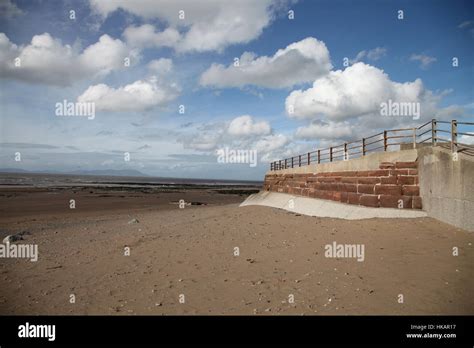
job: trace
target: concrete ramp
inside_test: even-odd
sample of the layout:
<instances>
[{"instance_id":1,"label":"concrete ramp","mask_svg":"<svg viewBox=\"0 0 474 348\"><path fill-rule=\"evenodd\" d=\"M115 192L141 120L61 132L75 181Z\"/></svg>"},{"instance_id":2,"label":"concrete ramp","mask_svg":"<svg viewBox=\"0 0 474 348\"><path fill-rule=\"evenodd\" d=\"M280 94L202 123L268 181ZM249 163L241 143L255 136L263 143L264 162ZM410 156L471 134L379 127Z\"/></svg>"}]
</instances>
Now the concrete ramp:
<instances>
[{"instance_id":1,"label":"concrete ramp","mask_svg":"<svg viewBox=\"0 0 474 348\"><path fill-rule=\"evenodd\" d=\"M261 191L248 197L240 206L247 206L258 205L272 207L286 210L304 215L322 217L337 218L350 220L354 220L376 218L418 218L427 216L426 212L418 210L385 208L372 208L335 202L326 200L304 197L281 193L265 191Z\"/></svg>"}]
</instances>

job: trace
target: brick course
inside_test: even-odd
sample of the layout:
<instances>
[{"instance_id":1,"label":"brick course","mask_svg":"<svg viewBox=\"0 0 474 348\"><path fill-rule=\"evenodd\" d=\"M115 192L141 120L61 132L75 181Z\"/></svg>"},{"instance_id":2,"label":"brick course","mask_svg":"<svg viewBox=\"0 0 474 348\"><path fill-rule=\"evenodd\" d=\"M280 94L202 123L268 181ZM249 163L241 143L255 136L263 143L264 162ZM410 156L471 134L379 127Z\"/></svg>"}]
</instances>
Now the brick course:
<instances>
[{"instance_id":1,"label":"brick course","mask_svg":"<svg viewBox=\"0 0 474 348\"><path fill-rule=\"evenodd\" d=\"M408 209L422 209L422 202L419 192L417 162L381 162L378 170L314 173L272 174L266 175L263 189L267 191L280 192L309 197L336 201L344 203L375 207L401 208Z\"/></svg>"}]
</instances>

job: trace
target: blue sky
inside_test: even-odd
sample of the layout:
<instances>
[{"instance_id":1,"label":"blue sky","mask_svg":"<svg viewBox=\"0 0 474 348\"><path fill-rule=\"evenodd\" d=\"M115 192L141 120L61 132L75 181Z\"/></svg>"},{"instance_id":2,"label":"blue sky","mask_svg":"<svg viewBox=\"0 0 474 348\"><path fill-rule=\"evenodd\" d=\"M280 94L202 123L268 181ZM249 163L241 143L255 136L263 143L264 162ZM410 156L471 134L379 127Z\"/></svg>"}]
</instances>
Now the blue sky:
<instances>
[{"instance_id":1,"label":"blue sky","mask_svg":"<svg viewBox=\"0 0 474 348\"><path fill-rule=\"evenodd\" d=\"M132 169L156 176L260 180L268 168L268 161L372 134L379 130L421 124L431 119L473 119L474 6L472 1L298 1L272 0L231 2L214 0L190 1L111 1L3 1L1 6L0 39L0 168L64 172L78 170ZM381 117L379 104L388 101L420 103L421 117ZM95 103L95 117L57 117L54 105L64 100L76 103ZM224 148L258 152L258 165L219 163L215 152ZM130 58L130 66L123 66L124 58ZM233 67L235 57L240 59L239 67ZM183 114L178 113L180 104L186 108ZM17 152L21 152L21 161L14 160ZM290 10L294 11L294 19L287 18ZM457 58L459 66L453 67L453 57ZM184 19L179 18L179 10L184 10ZM403 10L403 19L398 18L398 10ZM124 161L125 153L130 154L130 161ZM13 65L19 56L20 66ZM76 19L69 18L72 9Z\"/></svg>"}]
</instances>

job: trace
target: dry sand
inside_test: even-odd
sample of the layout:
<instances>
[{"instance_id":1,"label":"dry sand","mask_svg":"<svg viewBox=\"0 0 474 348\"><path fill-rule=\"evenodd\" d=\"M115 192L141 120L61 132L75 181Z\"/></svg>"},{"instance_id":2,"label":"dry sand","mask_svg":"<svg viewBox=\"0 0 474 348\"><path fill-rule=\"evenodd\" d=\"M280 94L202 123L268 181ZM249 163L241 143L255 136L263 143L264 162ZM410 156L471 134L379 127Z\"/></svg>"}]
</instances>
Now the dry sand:
<instances>
[{"instance_id":1,"label":"dry sand","mask_svg":"<svg viewBox=\"0 0 474 348\"><path fill-rule=\"evenodd\" d=\"M143 314L150 315L173 314L314 314L474 314L474 252L474 235L429 218L411 219L374 219L354 221L302 216L273 208L256 206L238 207L244 196L202 191L188 191L153 194L126 192L105 192L98 190L21 192L2 189L0 197L0 230L3 235L27 231L32 233L17 243L38 243L39 259L36 263L25 259L0 259L0 314ZM325 258L324 246L333 242L365 245L365 260L361 263L352 258ZM209 204L182 208L168 202L181 199ZM76 210L70 210L68 202L71 197L76 199ZM459 247L459 256L452 256L453 247ZM397 303L399 293L404 295L404 304ZM124 247L130 247L130 256L124 256ZM70 304L70 294L75 294L76 303ZM239 247L240 255L234 256L235 247ZM294 303L289 303L290 294L294 296ZM180 295L184 295L184 303L179 303ZM136 217L138 223L128 223Z\"/></svg>"}]
</instances>

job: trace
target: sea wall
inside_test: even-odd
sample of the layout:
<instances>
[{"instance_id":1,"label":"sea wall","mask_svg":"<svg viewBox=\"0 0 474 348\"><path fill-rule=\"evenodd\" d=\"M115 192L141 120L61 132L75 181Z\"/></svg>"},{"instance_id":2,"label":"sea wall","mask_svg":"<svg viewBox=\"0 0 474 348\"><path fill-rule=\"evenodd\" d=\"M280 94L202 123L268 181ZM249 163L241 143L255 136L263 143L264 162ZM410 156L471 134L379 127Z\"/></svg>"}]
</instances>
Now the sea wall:
<instances>
[{"instance_id":1,"label":"sea wall","mask_svg":"<svg viewBox=\"0 0 474 348\"><path fill-rule=\"evenodd\" d=\"M431 217L469 231L474 231L474 157L466 155L461 152L454 156L450 149L439 146L420 146L415 149L403 149L399 151L374 153L363 157L342 161L269 171L265 177L263 190L284 193L328 200L344 203L372 207L414 209L423 209Z\"/></svg>"},{"instance_id":2,"label":"sea wall","mask_svg":"<svg viewBox=\"0 0 474 348\"><path fill-rule=\"evenodd\" d=\"M328 171L313 173L289 173L287 169L282 173L269 172L265 177L264 190L297 195L371 207L379 207L413 209L422 209L422 201L420 194L417 165L417 161L401 162L384 162L379 163L377 169L363 170ZM327 171L332 163L325 163ZM372 165L374 161L369 161Z\"/></svg>"},{"instance_id":3,"label":"sea wall","mask_svg":"<svg viewBox=\"0 0 474 348\"><path fill-rule=\"evenodd\" d=\"M419 150L419 166L420 196L422 197L424 208L428 215L442 221L469 231L474 231L474 157L465 155L460 151L455 158L450 150L440 147L427 147Z\"/></svg>"}]
</instances>

